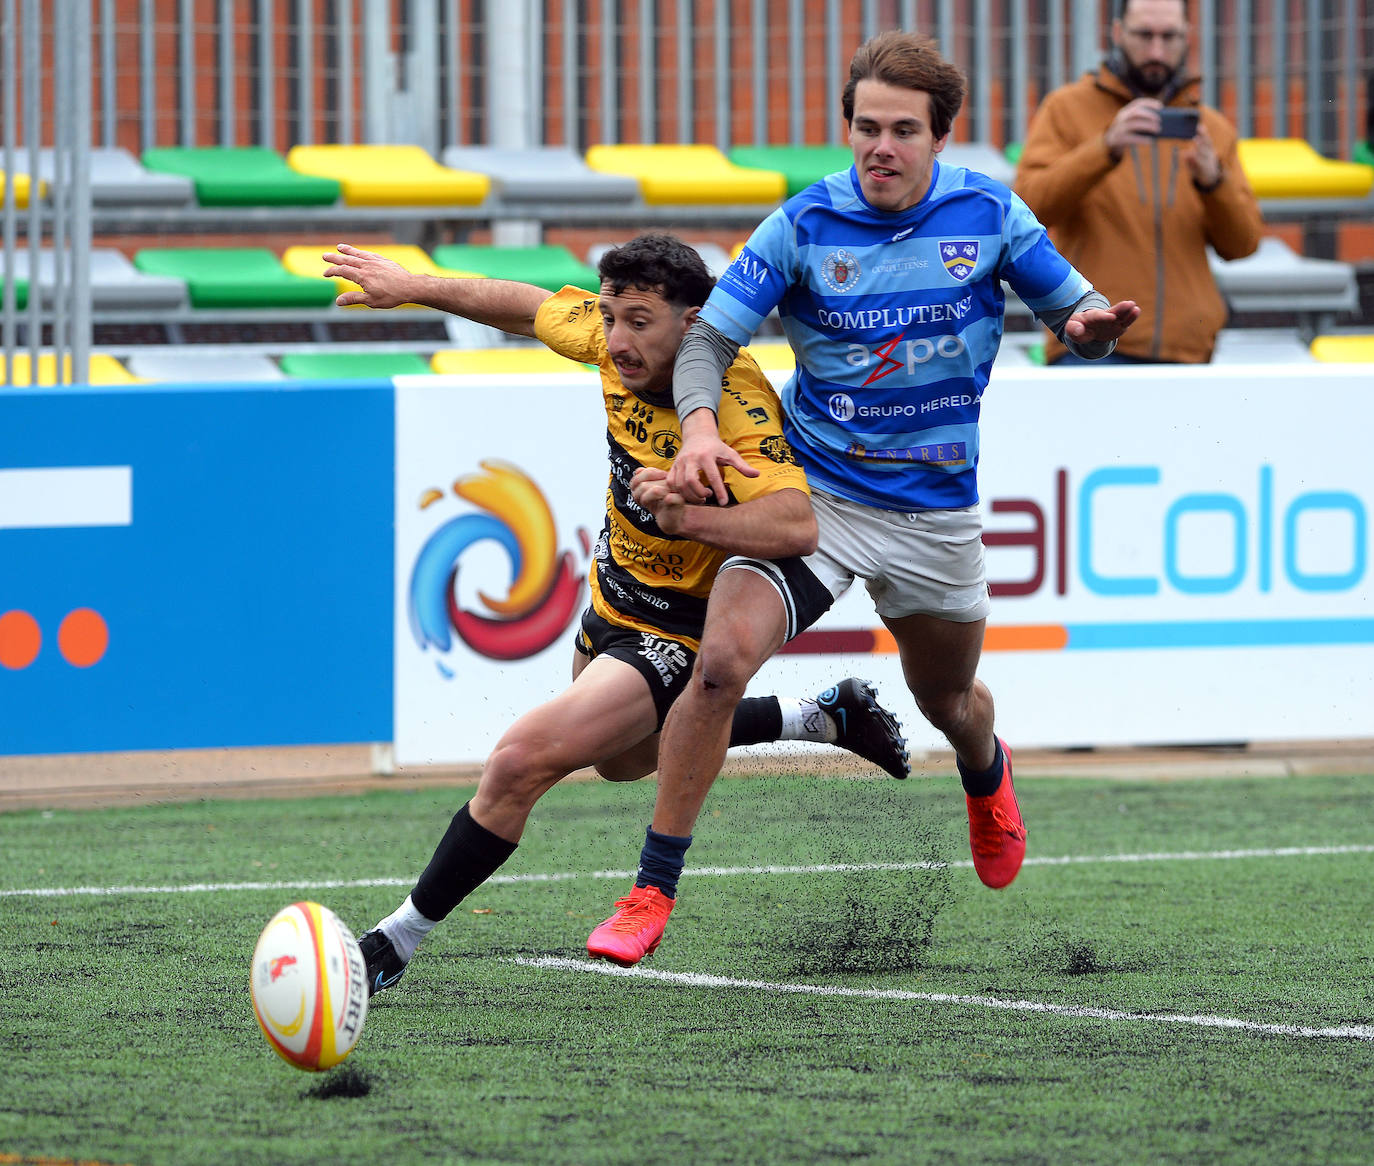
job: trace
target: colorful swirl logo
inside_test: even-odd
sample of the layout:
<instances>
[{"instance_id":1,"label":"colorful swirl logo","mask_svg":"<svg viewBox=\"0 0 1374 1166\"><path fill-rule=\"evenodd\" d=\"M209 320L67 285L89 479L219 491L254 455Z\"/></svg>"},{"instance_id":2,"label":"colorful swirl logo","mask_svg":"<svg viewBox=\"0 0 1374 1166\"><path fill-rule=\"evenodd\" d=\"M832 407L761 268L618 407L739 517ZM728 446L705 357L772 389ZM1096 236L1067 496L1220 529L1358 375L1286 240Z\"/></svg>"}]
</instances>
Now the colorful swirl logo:
<instances>
[{"instance_id":1,"label":"colorful swirl logo","mask_svg":"<svg viewBox=\"0 0 1374 1166\"><path fill-rule=\"evenodd\" d=\"M430 536L416 557L409 586L409 615L412 632L420 648L449 653L455 633L474 652L493 660L518 660L533 656L553 643L562 634L581 605L584 579L571 551L559 552L553 513L538 486L517 467L497 460L481 461L482 472L457 479L452 493L484 510L447 521ZM477 596L490 615L461 608L457 588L462 556L477 543L489 540L498 544L509 558L511 582L504 600L479 591ZM442 499L444 492L431 488L419 500L422 511ZM591 550L585 528L577 531L585 559ZM439 671L448 678L453 673L440 662Z\"/></svg>"}]
</instances>

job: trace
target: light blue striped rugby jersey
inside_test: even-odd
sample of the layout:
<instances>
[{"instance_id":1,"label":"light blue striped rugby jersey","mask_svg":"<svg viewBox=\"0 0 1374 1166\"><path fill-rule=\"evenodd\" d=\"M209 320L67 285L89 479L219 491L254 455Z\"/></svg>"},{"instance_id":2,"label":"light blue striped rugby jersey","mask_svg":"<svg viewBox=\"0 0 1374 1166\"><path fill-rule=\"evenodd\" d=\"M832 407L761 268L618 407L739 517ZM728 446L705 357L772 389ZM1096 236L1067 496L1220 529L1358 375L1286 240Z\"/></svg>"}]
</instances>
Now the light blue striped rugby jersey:
<instances>
[{"instance_id":1,"label":"light blue striped rugby jersey","mask_svg":"<svg viewBox=\"0 0 1374 1166\"><path fill-rule=\"evenodd\" d=\"M785 432L814 487L866 504L901 511L963 507L976 503L980 405L1003 332L1004 278L1033 311L1069 308L1093 288L1053 247L1043 227L1020 198L990 177L936 160L931 187L920 203L900 213L877 211L863 198L855 169L830 175L788 200L758 227L710 295L700 318L744 346L775 306L798 367L784 389Z\"/></svg>"}]
</instances>

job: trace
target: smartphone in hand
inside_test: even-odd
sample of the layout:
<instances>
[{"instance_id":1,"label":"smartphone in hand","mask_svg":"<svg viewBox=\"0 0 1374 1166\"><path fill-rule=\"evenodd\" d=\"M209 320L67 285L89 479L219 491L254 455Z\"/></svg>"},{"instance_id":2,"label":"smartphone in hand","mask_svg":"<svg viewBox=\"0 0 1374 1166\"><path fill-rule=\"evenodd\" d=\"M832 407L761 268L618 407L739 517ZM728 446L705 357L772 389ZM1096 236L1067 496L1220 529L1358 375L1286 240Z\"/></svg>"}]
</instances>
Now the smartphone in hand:
<instances>
[{"instance_id":1,"label":"smartphone in hand","mask_svg":"<svg viewBox=\"0 0 1374 1166\"><path fill-rule=\"evenodd\" d=\"M1159 137L1172 139L1191 140L1196 136L1200 112L1196 109L1166 107L1159 111L1160 122Z\"/></svg>"}]
</instances>

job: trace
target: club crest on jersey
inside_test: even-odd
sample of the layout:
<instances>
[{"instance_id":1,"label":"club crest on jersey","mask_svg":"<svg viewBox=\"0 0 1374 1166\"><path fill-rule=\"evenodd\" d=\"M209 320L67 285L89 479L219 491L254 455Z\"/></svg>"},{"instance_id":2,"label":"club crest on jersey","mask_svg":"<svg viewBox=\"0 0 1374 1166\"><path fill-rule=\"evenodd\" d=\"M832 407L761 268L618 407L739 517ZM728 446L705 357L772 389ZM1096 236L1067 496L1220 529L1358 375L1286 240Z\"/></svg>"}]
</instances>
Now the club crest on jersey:
<instances>
[{"instance_id":1,"label":"club crest on jersey","mask_svg":"<svg viewBox=\"0 0 1374 1166\"><path fill-rule=\"evenodd\" d=\"M976 267L980 246L978 240L943 240L938 243L940 257L947 271L958 281L962 283L968 279Z\"/></svg>"},{"instance_id":2,"label":"club crest on jersey","mask_svg":"<svg viewBox=\"0 0 1374 1166\"><path fill-rule=\"evenodd\" d=\"M855 289L861 276L861 271L856 255L844 249L838 249L826 255L821 266L821 274L825 283L832 291L846 293Z\"/></svg>"}]
</instances>

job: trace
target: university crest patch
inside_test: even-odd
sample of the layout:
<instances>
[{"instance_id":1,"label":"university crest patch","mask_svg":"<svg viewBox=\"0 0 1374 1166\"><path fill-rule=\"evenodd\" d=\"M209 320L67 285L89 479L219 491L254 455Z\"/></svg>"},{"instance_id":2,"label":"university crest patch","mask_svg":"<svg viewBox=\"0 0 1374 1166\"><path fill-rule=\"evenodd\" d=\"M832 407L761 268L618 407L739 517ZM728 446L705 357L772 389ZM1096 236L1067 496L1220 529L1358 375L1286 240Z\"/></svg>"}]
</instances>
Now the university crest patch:
<instances>
[{"instance_id":1,"label":"university crest patch","mask_svg":"<svg viewBox=\"0 0 1374 1166\"><path fill-rule=\"evenodd\" d=\"M938 243L940 257L947 271L959 282L965 282L975 269L979 253L980 245L977 240L943 240Z\"/></svg>"}]
</instances>

